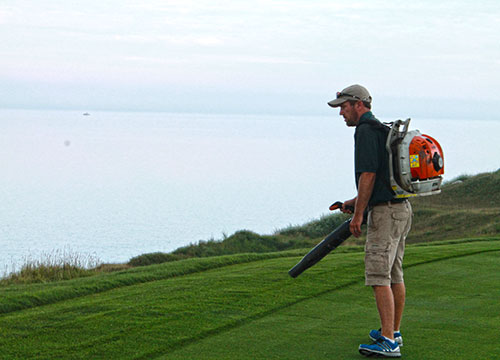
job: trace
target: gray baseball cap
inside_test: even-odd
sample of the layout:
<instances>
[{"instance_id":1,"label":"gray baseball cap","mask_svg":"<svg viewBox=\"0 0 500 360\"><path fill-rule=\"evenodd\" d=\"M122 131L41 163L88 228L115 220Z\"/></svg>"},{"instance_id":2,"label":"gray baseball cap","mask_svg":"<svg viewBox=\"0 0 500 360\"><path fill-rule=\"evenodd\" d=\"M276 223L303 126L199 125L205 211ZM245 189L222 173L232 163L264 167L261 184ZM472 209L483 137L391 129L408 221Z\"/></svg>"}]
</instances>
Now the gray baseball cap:
<instances>
[{"instance_id":1,"label":"gray baseball cap","mask_svg":"<svg viewBox=\"0 0 500 360\"><path fill-rule=\"evenodd\" d=\"M337 98L327 103L332 107L338 107L343 103L350 100L367 102L371 104L372 98L367 89L360 85L356 84L348 87L344 89L336 94L336 97Z\"/></svg>"}]
</instances>

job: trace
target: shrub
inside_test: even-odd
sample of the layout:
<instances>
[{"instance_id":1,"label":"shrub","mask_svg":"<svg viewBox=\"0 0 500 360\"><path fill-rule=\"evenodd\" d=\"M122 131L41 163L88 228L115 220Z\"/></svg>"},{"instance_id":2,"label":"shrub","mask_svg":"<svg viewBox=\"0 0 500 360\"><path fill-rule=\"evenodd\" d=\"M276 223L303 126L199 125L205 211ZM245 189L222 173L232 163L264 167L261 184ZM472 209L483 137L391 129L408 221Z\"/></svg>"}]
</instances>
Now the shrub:
<instances>
[{"instance_id":1,"label":"shrub","mask_svg":"<svg viewBox=\"0 0 500 360\"><path fill-rule=\"evenodd\" d=\"M300 226L292 226L278 231L277 234L288 236L302 236L310 238L317 238L326 236L336 228L350 216L346 214L334 214L330 215L322 216L319 220L315 220Z\"/></svg>"},{"instance_id":2,"label":"shrub","mask_svg":"<svg viewBox=\"0 0 500 360\"><path fill-rule=\"evenodd\" d=\"M128 263L128 265L133 266L148 266L148 265L164 263L166 262L179 260L185 258L185 256L178 254L173 254L158 252L153 253L149 253L137 256L131 259Z\"/></svg>"}]
</instances>

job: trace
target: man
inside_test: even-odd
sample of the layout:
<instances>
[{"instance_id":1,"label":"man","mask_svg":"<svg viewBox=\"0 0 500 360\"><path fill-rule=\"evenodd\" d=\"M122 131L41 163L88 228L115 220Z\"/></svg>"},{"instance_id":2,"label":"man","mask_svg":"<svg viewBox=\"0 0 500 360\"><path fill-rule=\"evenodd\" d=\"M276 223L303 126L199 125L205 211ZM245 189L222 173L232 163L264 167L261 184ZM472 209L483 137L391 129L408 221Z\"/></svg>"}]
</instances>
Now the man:
<instances>
[{"instance_id":1,"label":"man","mask_svg":"<svg viewBox=\"0 0 500 360\"><path fill-rule=\"evenodd\" d=\"M349 228L355 237L360 237L365 210L368 209L367 226L367 234L365 248L365 284L373 288L381 325L381 330L372 330L369 335L374 344L363 344L359 346L359 352L366 356L401 357L400 348L402 341L400 327L405 301L405 288L402 268L405 240L411 225L412 211L409 202L404 199L395 199L390 183L388 154L385 147L387 132L384 127L374 116L371 111L372 98L367 89L359 85L352 85L337 93L337 98L327 103L332 107L340 107L340 113L344 118L347 126L355 127L355 176L358 196L343 203L342 211L351 213L347 206L354 206L354 214Z\"/></svg>"}]
</instances>

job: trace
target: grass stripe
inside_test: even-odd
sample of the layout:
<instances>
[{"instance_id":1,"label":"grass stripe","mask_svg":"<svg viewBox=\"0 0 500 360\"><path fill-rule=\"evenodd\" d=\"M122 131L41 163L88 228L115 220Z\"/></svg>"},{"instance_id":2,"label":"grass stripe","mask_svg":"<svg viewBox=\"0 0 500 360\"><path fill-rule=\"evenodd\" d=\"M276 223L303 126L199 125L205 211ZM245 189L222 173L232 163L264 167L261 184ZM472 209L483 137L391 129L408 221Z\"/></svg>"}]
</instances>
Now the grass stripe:
<instances>
[{"instance_id":1,"label":"grass stripe","mask_svg":"<svg viewBox=\"0 0 500 360\"><path fill-rule=\"evenodd\" d=\"M18 285L11 285L0 289L0 315L12 312L55 303L76 298L104 292L118 288L171 278L205 271L232 265L277 258L296 257L300 251L292 251L257 254L243 254L223 256L210 258L190 259L128 270L115 273L105 274L59 282L42 284Z\"/></svg>"}]
</instances>

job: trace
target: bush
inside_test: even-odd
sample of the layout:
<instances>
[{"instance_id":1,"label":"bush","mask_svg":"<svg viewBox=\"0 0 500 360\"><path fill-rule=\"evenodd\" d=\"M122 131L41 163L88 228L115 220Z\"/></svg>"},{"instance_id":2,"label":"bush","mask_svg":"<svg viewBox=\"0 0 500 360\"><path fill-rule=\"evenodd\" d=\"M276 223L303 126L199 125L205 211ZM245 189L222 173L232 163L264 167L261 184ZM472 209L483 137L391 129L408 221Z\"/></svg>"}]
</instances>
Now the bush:
<instances>
[{"instance_id":1,"label":"bush","mask_svg":"<svg viewBox=\"0 0 500 360\"><path fill-rule=\"evenodd\" d=\"M336 228L342 223L350 217L350 215L344 214L334 214L330 215L322 216L319 220L315 220L300 226L292 226L278 231L277 233L281 235L288 236L302 236L310 238L318 238L326 236Z\"/></svg>"},{"instance_id":2,"label":"bush","mask_svg":"<svg viewBox=\"0 0 500 360\"><path fill-rule=\"evenodd\" d=\"M158 252L153 253L149 253L134 257L128 263L128 265L136 267L137 266L145 266L179 260L186 258L187 257L179 254L173 254Z\"/></svg>"},{"instance_id":3,"label":"bush","mask_svg":"<svg viewBox=\"0 0 500 360\"><path fill-rule=\"evenodd\" d=\"M212 239L207 241L200 241L196 244L191 244L191 245L179 248L172 253L176 255L183 255L187 257L201 257L225 255L240 253L258 253L278 251L289 248L288 244L281 241L275 236L262 236L256 233L246 230L241 230L223 240L217 241Z\"/></svg>"}]
</instances>

